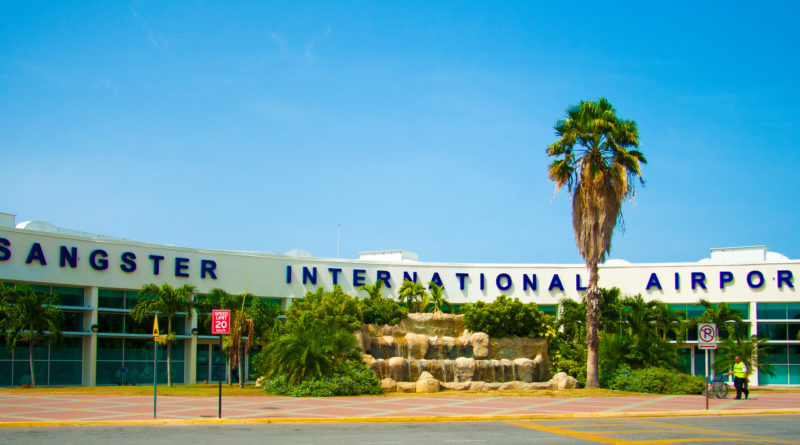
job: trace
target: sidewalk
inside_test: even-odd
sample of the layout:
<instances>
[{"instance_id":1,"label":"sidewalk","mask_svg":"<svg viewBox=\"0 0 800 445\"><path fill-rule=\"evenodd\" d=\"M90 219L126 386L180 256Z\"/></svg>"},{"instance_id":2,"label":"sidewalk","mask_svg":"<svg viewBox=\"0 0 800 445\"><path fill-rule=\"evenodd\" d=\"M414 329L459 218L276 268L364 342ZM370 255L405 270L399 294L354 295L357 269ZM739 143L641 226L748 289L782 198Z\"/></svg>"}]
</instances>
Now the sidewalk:
<instances>
[{"instance_id":1,"label":"sidewalk","mask_svg":"<svg viewBox=\"0 0 800 445\"><path fill-rule=\"evenodd\" d=\"M710 399L709 411L705 412L705 399L701 396L650 396L567 398L521 397L383 397L299 398L275 397L223 397L223 422L242 423L298 422L459 421L594 417L618 417L792 413L800 414L800 393L757 392L748 400ZM153 419L153 397L39 394L16 394L0 394L0 427L75 425L172 423L217 423L217 398L164 396L157 399L157 418Z\"/></svg>"}]
</instances>

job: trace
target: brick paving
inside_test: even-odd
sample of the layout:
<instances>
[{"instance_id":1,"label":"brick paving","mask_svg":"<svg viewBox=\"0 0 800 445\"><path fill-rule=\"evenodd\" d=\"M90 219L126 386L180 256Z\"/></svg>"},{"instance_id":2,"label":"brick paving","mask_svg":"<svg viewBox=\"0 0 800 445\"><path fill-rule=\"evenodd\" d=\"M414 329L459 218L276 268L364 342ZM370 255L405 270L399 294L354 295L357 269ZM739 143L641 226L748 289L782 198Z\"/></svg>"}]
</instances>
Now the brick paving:
<instances>
[{"instance_id":1,"label":"brick paving","mask_svg":"<svg viewBox=\"0 0 800 445\"><path fill-rule=\"evenodd\" d=\"M249 397L223 397L223 418L285 421L289 419L364 420L379 418L414 418L425 417L443 420L469 417L552 415L607 415L652 412L670 413L693 412L706 409L703 396L651 396L563 398L525 397L450 397L443 395L435 397L349 397L327 398ZM152 396L112 396L0 393L0 426L11 426L16 424L72 421L79 422L152 421ZM163 396L158 398L157 419L168 420L198 421L217 418L217 397L191 397ZM748 400L710 399L710 411L733 412L737 410L773 410L794 409L800 411L800 392L757 392Z\"/></svg>"}]
</instances>

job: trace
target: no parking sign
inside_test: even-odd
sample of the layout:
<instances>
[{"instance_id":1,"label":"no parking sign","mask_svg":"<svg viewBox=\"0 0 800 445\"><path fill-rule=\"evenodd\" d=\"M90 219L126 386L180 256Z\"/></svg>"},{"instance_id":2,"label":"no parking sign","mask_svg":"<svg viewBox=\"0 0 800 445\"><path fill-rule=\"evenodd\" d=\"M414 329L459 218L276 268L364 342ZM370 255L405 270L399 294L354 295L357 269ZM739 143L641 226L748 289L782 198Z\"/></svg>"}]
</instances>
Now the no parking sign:
<instances>
[{"instance_id":1,"label":"no parking sign","mask_svg":"<svg viewBox=\"0 0 800 445\"><path fill-rule=\"evenodd\" d=\"M718 334L716 324L712 323L703 323L698 325L698 345L700 349L717 349L717 338Z\"/></svg>"}]
</instances>

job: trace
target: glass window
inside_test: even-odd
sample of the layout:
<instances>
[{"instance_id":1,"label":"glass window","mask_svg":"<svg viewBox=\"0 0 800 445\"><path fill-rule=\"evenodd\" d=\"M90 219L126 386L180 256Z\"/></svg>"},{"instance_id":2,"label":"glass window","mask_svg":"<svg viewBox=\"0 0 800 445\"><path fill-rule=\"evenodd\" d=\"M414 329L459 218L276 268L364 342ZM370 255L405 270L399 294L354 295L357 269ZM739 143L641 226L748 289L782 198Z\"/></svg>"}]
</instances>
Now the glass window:
<instances>
[{"instance_id":1,"label":"glass window","mask_svg":"<svg viewBox=\"0 0 800 445\"><path fill-rule=\"evenodd\" d=\"M52 292L57 295L58 295L61 305L68 306L83 306L84 302L84 288L78 288L70 287L52 286Z\"/></svg>"},{"instance_id":2,"label":"glass window","mask_svg":"<svg viewBox=\"0 0 800 445\"><path fill-rule=\"evenodd\" d=\"M109 308L120 309L124 308L124 301L125 293L124 291L105 289L99 289L98 294L98 307L103 308Z\"/></svg>"},{"instance_id":3,"label":"glass window","mask_svg":"<svg viewBox=\"0 0 800 445\"><path fill-rule=\"evenodd\" d=\"M122 383L121 377L122 373L121 368L122 370L123 365L121 361L113 361L99 362L98 360L97 367L97 375L96 379L98 385L109 385ZM130 381L125 382L129 383Z\"/></svg>"},{"instance_id":4,"label":"glass window","mask_svg":"<svg viewBox=\"0 0 800 445\"><path fill-rule=\"evenodd\" d=\"M788 365L774 365L773 370L776 375L774 377L767 374L759 372L759 385L767 385L772 384L783 385L788 384Z\"/></svg>"},{"instance_id":5,"label":"glass window","mask_svg":"<svg viewBox=\"0 0 800 445\"><path fill-rule=\"evenodd\" d=\"M83 341L82 337L64 337L60 345L51 349L50 356L51 360L65 360L82 361L82 349Z\"/></svg>"},{"instance_id":6,"label":"glass window","mask_svg":"<svg viewBox=\"0 0 800 445\"><path fill-rule=\"evenodd\" d=\"M151 339L125 339L125 352L124 359L127 363L129 360L152 361L153 359L153 347L154 341ZM158 359L161 360L166 358L166 353L165 348L159 346L158 355Z\"/></svg>"},{"instance_id":7,"label":"glass window","mask_svg":"<svg viewBox=\"0 0 800 445\"><path fill-rule=\"evenodd\" d=\"M800 340L800 324L789 324L788 327L788 339L791 340Z\"/></svg>"},{"instance_id":8,"label":"glass window","mask_svg":"<svg viewBox=\"0 0 800 445\"><path fill-rule=\"evenodd\" d=\"M144 334L152 334L153 322L153 317L149 316L145 317L141 322L136 322L129 314L124 315L125 321L125 333ZM161 329L162 323L165 327L166 325L159 320L159 331L162 332Z\"/></svg>"},{"instance_id":9,"label":"glass window","mask_svg":"<svg viewBox=\"0 0 800 445\"><path fill-rule=\"evenodd\" d=\"M141 298L138 294L138 291L125 291L125 308L129 309L133 308L142 299L149 299L153 298L153 294L144 294Z\"/></svg>"},{"instance_id":10,"label":"glass window","mask_svg":"<svg viewBox=\"0 0 800 445\"><path fill-rule=\"evenodd\" d=\"M789 368L789 384L800 384L800 365L790 365Z\"/></svg>"},{"instance_id":11,"label":"glass window","mask_svg":"<svg viewBox=\"0 0 800 445\"><path fill-rule=\"evenodd\" d=\"M57 361L55 362L50 362L50 369L49 376L50 378L49 385L82 385L82 369L81 362L71 361Z\"/></svg>"},{"instance_id":12,"label":"glass window","mask_svg":"<svg viewBox=\"0 0 800 445\"><path fill-rule=\"evenodd\" d=\"M105 361L122 360L123 354L123 340L120 338L110 338L100 337L98 339L97 354L98 368L100 361Z\"/></svg>"},{"instance_id":13,"label":"glass window","mask_svg":"<svg viewBox=\"0 0 800 445\"><path fill-rule=\"evenodd\" d=\"M788 348L789 363L794 364L800 364L800 345L789 345ZM800 380L796 383L800 384Z\"/></svg>"},{"instance_id":14,"label":"glass window","mask_svg":"<svg viewBox=\"0 0 800 445\"><path fill-rule=\"evenodd\" d=\"M27 359L24 361L15 361L13 367L13 379L12 386L19 386L31 383L30 374L30 367ZM48 372L47 361L34 361L34 369L37 385L48 385Z\"/></svg>"},{"instance_id":15,"label":"glass window","mask_svg":"<svg viewBox=\"0 0 800 445\"><path fill-rule=\"evenodd\" d=\"M749 319L749 303L729 303L728 305L731 310L738 312L743 319Z\"/></svg>"},{"instance_id":16,"label":"glass window","mask_svg":"<svg viewBox=\"0 0 800 445\"><path fill-rule=\"evenodd\" d=\"M786 341L788 333L787 332L787 325L784 323L760 323L758 326L758 337L767 338L771 340L775 340Z\"/></svg>"},{"instance_id":17,"label":"glass window","mask_svg":"<svg viewBox=\"0 0 800 445\"><path fill-rule=\"evenodd\" d=\"M787 306L787 318L790 319L800 319L800 303L788 303Z\"/></svg>"},{"instance_id":18,"label":"glass window","mask_svg":"<svg viewBox=\"0 0 800 445\"><path fill-rule=\"evenodd\" d=\"M9 361L0 360L0 386L12 386L12 371L11 373L13 362Z\"/></svg>"},{"instance_id":19,"label":"glass window","mask_svg":"<svg viewBox=\"0 0 800 445\"><path fill-rule=\"evenodd\" d=\"M98 313L98 328L99 332L106 333L122 333L124 332L123 328L124 316L123 314L109 313Z\"/></svg>"},{"instance_id":20,"label":"glass window","mask_svg":"<svg viewBox=\"0 0 800 445\"><path fill-rule=\"evenodd\" d=\"M698 304L696 305L687 305L687 318L699 317L702 316L706 309L704 306Z\"/></svg>"},{"instance_id":21,"label":"glass window","mask_svg":"<svg viewBox=\"0 0 800 445\"><path fill-rule=\"evenodd\" d=\"M83 331L83 313L78 311L69 311L66 310L62 311L63 317L61 327L61 331Z\"/></svg>"},{"instance_id":22,"label":"glass window","mask_svg":"<svg viewBox=\"0 0 800 445\"><path fill-rule=\"evenodd\" d=\"M785 345L767 345L766 348L771 356L767 357L767 361L772 364L788 364L788 347Z\"/></svg>"},{"instance_id":23,"label":"glass window","mask_svg":"<svg viewBox=\"0 0 800 445\"><path fill-rule=\"evenodd\" d=\"M557 315L558 306L556 305L542 305L538 306L539 310L545 313L555 316Z\"/></svg>"},{"instance_id":24,"label":"glass window","mask_svg":"<svg viewBox=\"0 0 800 445\"><path fill-rule=\"evenodd\" d=\"M786 307L786 303L759 303L757 306L757 315L759 319L787 319Z\"/></svg>"}]
</instances>

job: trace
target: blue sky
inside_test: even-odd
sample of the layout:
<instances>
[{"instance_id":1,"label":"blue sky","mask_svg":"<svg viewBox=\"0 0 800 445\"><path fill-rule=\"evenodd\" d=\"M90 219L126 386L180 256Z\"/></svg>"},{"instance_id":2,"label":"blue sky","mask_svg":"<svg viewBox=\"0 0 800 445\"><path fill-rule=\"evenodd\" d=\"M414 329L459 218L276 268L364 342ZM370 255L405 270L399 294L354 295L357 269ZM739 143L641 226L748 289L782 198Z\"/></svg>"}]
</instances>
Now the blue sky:
<instances>
[{"instance_id":1,"label":"blue sky","mask_svg":"<svg viewBox=\"0 0 800 445\"><path fill-rule=\"evenodd\" d=\"M63 227L150 242L205 248L284 252L300 247L319 257L336 257L337 223L342 225L342 258L356 258L360 250L405 249L419 253L421 261L528 263L582 262L574 246L568 194L563 190L553 199L553 185L547 178L545 148L556 139L552 127L570 104L605 96L616 106L619 116L639 122L641 149L650 161L643 171L647 183L623 209L626 231L616 231L610 257L637 262L693 261L708 256L709 248L760 244L793 258L800 258L798 195L800 155L795 134L800 125L800 62L797 2L676 2L662 5L637 2L615 4L543 2L72 2L0 1L0 160L3 182L0 211L17 214L17 221L45 220Z\"/></svg>"}]
</instances>

